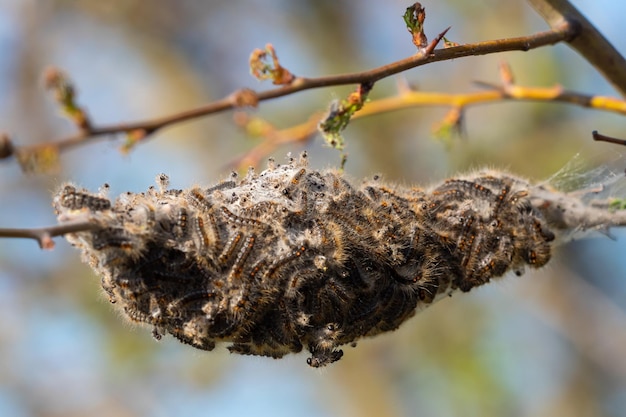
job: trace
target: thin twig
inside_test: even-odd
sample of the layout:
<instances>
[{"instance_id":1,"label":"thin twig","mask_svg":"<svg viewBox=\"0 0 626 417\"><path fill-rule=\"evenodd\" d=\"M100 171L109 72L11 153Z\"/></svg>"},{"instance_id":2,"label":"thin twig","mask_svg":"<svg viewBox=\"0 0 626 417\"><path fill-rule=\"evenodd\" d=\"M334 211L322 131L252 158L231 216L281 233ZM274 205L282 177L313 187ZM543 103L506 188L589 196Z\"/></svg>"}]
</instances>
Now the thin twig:
<instances>
[{"instance_id":1,"label":"thin twig","mask_svg":"<svg viewBox=\"0 0 626 417\"><path fill-rule=\"evenodd\" d=\"M291 84L260 92L247 89L238 90L223 98L203 106L159 118L135 122L115 124L97 127L92 125L70 136L54 141L42 143L33 146L13 147L14 151L0 156L6 158L12 155L22 155L21 161L29 158L23 157L41 150L53 148L59 152L72 147L84 144L90 139L113 137L117 134L124 133L135 136L137 142L168 126L247 105L256 106L259 102L289 95L306 90L334 86L371 83L422 65L464 57L482 55L507 51L525 51L571 39L577 35L576 26L565 21L551 30L521 37L481 42L440 49L434 49L445 33L443 32L424 49L413 56L367 71L314 78L296 77Z\"/></svg>"},{"instance_id":2,"label":"thin twig","mask_svg":"<svg viewBox=\"0 0 626 417\"><path fill-rule=\"evenodd\" d=\"M616 144L623 146L626 146L626 140L603 135L594 130L592 133L592 136L595 141L599 141L611 143Z\"/></svg>"},{"instance_id":3,"label":"thin twig","mask_svg":"<svg viewBox=\"0 0 626 417\"><path fill-rule=\"evenodd\" d=\"M42 249L52 249L54 245L53 237L83 231L93 230L99 227L98 225L92 222L80 221L73 221L54 226L39 228L34 228L30 229L26 228L22 229L0 228L0 238L28 238L36 240Z\"/></svg>"},{"instance_id":4,"label":"thin twig","mask_svg":"<svg viewBox=\"0 0 626 417\"><path fill-rule=\"evenodd\" d=\"M411 91L398 96L372 101L353 117L355 118L418 106L438 106L436 105L463 107L471 105L488 103L507 100L516 101L558 102L576 105L583 107L613 112L626 116L626 101L611 97L588 95L581 93L564 90L559 86L545 88L541 87L529 87L519 86L509 87L497 86L481 82L477 84L492 88L488 91L460 94L454 94L434 92Z\"/></svg>"}]
</instances>

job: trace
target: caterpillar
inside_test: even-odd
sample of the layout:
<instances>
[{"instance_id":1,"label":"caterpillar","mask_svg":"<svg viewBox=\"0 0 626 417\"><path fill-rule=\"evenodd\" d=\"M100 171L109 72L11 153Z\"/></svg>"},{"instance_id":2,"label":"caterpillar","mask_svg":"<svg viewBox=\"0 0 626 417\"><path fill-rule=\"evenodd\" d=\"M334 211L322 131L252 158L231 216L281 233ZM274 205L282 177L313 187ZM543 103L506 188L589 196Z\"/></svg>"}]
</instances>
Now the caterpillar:
<instances>
[{"instance_id":1,"label":"caterpillar","mask_svg":"<svg viewBox=\"0 0 626 417\"><path fill-rule=\"evenodd\" d=\"M109 297L131 320L151 326L156 339L167 333L193 347L209 351L224 342L232 353L279 358L308 349L308 365L321 368L342 358L342 345L353 345L359 339L394 330L420 310L456 292L466 292L511 272L521 275L527 268L540 268L549 262L555 246L574 231L599 229L626 224L626 212L610 210L610 203L583 202L580 194L559 192L544 184L535 184L501 171L481 171L449 179L427 188L397 186L385 183L377 176L356 186L335 170L318 171L309 168L305 154L282 165L272 163L265 171L204 188L196 186L186 190L168 189L169 179L163 174L157 175L157 186L143 193L124 193L114 201L66 183L52 200L59 222L86 218L100 227L66 235L66 239L81 251L84 259L102 279L102 286Z\"/></svg>"}]
</instances>

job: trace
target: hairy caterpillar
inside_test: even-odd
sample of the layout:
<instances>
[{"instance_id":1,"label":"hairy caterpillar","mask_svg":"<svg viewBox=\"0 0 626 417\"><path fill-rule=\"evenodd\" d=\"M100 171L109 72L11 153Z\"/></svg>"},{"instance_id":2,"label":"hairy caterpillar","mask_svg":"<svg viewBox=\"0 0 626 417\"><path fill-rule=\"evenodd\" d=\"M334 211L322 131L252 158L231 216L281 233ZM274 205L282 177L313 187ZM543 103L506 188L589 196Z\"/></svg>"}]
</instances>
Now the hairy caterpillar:
<instances>
[{"instance_id":1,"label":"hairy caterpillar","mask_svg":"<svg viewBox=\"0 0 626 417\"><path fill-rule=\"evenodd\" d=\"M83 258L102 278L102 284L112 303L117 304L131 320L151 325L156 339L167 333L199 349L212 350L218 342L227 342L230 352L276 358L307 348L311 355L306 362L316 368L339 360L344 355L340 347L356 340L393 330L424 307L457 291L467 292L511 271L521 275L527 267L538 268L549 262L554 245L575 230L599 229L626 224L625 211L610 211L608 203L585 203L579 194L566 194L542 185L533 185L513 175L496 171L485 171L447 180L429 188L407 188L385 184L376 177L356 187L335 171L318 171L307 168L306 154L283 165L273 165L258 175L252 171L243 179L232 178L210 188L168 189L168 176L157 175L157 186L144 193L124 193L113 202L104 197L66 184L52 202L60 222L85 218L99 225L99 229L66 235L67 240L82 251Z\"/></svg>"}]
</instances>

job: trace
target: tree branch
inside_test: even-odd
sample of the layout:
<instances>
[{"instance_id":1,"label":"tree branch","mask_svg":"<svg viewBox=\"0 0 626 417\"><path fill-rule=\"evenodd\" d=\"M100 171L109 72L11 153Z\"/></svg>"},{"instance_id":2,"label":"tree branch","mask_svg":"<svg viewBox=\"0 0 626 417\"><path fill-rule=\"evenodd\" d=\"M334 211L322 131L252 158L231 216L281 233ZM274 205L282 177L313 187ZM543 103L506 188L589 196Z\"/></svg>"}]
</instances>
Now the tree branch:
<instances>
[{"instance_id":1,"label":"tree branch","mask_svg":"<svg viewBox=\"0 0 626 417\"><path fill-rule=\"evenodd\" d=\"M607 39L572 5L566 0L527 0L531 5L553 29L560 27L565 22L575 23L580 28L579 35L567 40L570 46L578 52L619 91L621 95L626 97L626 61Z\"/></svg>"},{"instance_id":2,"label":"tree branch","mask_svg":"<svg viewBox=\"0 0 626 417\"><path fill-rule=\"evenodd\" d=\"M61 139L30 146L17 147L9 141L1 148L0 159L7 159L11 156L15 156L25 170L36 168L38 161L56 158L61 151L76 146L82 145L96 138L101 138L123 133L129 136L128 149L158 131L168 126L228 110L245 106L256 106L259 102L285 96L306 90L325 87L356 84L373 83L382 79L425 64L470 56L474 56L514 50L525 51L571 39L576 36L578 26L563 20L551 30L521 37L481 42L440 49L434 49L445 33L442 33L425 48L421 49L416 55L367 71L315 78L295 77L290 84L261 92L245 89L238 90L223 98L200 107L158 118L135 122L115 124L97 127L90 123L75 134Z\"/></svg>"},{"instance_id":3,"label":"tree branch","mask_svg":"<svg viewBox=\"0 0 626 417\"><path fill-rule=\"evenodd\" d=\"M592 136L595 141L599 141L604 142L615 144L622 146L626 146L626 140L612 137L601 134L594 130L592 133Z\"/></svg>"},{"instance_id":4,"label":"tree branch","mask_svg":"<svg viewBox=\"0 0 626 417\"><path fill-rule=\"evenodd\" d=\"M489 89L488 90L469 93L450 93L419 91L404 87L394 96L370 101L360 110L353 115L352 120L398 110L419 107L447 106L451 109L441 122L437 123L433 130L439 132L459 127L463 112L468 106L505 101L558 102L626 115L626 101L615 97L597 96L564 90L561 86L545 87L528 87L515 84L513 75L508 65L503 62L500 66L501 85L482 82L476 83ZM256 166L279 146L291 143L301 143L313 138L318 131L319 120L323 117L323 113L316 113L303 123L282 129L278 129L264 120L241 113L236 115L235 121L246 129L250 135L265 138L262 142L233 161L230 165L239 167ZM593 139L607 141L606 136L595 134Z\"/></svg>"},{"instance_id":5,"label":"tree branch","mask_svg":"<svg viewBox=\"0 0 626 417\"><path fill-rule=\"evenodd\" d=\"M52 238L57 236L84 231L97 229L99 226L93 222L83 221L73 221L54 226L40 228L24 229L0 228L0 238L28 238L36 240L42 249L51 249L55 246Z\"/></svg>"}]
</instances>

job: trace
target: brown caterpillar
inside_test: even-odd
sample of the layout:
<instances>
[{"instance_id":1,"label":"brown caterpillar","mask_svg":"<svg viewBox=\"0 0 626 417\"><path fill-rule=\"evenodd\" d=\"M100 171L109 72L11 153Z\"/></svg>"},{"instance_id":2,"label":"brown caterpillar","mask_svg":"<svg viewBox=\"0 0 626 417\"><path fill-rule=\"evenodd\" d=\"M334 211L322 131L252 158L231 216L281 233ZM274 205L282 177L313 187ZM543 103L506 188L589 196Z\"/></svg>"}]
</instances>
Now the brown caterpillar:
<instances>
[{"instance_id":1,"label":"brown caterpillar","mask_svg":"<svg viewBox=\"0 0 626 417\"><path fill-rule=\"evenodd\" d=\"M102 228L67 235L67 240L82 251L84 260L102 277L103 289L131 320L153 325L155 338L167 333L199 349L212 350L218 342L226 342L231 352L277 358L307 348L311 354L306 362L315 368L340 360L343 345L396 328L420 309L458 290L465 292L512 271L521 274L527 266L535 269L549 262L555 242L575 229L591 229L626 224L626 216L599 204L584 204L580 198L495 171L481 172L449 180L427 189L383 185L377 177L356 187L335 171L319 171L308 169L305 155L284 165L274 165L257 175L251 172L243 180L230 180L214 187L167 191L168 178L162 174L157 177L158 187L141 194L124 193L115 202L66 184L53 201L60 222L86 217Z\"/></svg>"}]
</instances>

